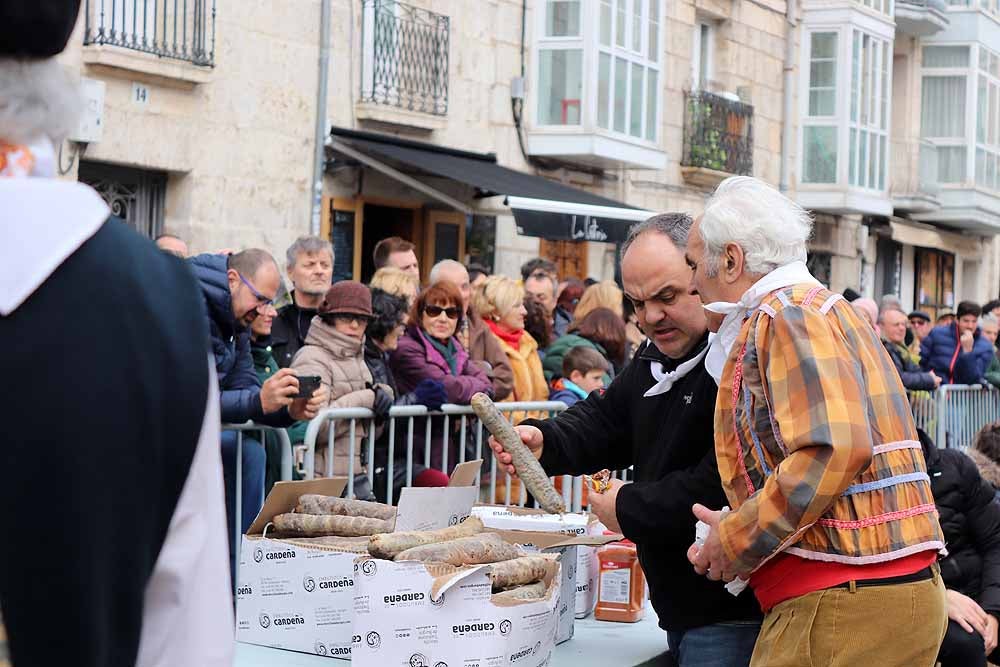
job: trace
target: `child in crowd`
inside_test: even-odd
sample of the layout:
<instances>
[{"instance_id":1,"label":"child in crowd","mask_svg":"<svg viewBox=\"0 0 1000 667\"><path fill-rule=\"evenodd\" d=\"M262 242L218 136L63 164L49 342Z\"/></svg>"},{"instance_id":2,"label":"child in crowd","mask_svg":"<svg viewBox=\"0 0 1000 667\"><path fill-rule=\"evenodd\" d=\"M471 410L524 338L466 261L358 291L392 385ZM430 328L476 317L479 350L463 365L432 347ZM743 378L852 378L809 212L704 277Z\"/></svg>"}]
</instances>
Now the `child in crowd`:
<instances>
[{"instance_id":1,"label":"child in crowd","mask_svg":"<svg viewBox=\"0 0 1000 667\"><path fill-rule=\"evenodd\" d=\"M589 347L578 346L569 350L563 358L562 367L562 376L552 382L549 400L564 402L568 407L573 405L580 400L584 399L593 391L604 387L604 375L609 371L609 363L600 353Z\"/></svg>"}]
</instances>

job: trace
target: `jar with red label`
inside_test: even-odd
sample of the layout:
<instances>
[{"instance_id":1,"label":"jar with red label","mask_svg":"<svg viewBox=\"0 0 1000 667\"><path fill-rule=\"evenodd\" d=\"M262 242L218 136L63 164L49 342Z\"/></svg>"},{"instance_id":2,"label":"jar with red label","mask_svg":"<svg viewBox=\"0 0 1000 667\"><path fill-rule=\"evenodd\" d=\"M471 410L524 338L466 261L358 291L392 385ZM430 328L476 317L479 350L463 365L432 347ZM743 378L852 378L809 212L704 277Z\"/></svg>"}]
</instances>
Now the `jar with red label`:
<instances>
[{"instance_id":1,"label":"jar with red label","mask_svg":"<svg viewBox=\"0 0 1000 667\"><path fill-rule=\"evenodd\" d=\"M606 545L598 550L599 563L598 596L594 617L599 620L633 623L643 619L646 593L645 577L639 562L635 545L628 539Z\"/></svg>"}]
</instances>

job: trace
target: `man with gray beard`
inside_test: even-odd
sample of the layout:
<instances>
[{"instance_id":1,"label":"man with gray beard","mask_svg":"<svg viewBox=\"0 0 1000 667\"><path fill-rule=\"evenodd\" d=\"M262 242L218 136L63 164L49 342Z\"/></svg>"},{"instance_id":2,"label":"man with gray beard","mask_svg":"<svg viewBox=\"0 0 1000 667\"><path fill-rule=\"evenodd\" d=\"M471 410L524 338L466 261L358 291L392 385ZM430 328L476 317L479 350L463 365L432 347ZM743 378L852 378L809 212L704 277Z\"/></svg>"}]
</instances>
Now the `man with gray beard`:
<instances>
[{"instance_id":1,"label":"man with gray beard","mask_svg":"<svg viewBox=\"0 0 1000 667\"><path fill-rule=\"evenodd\" d=\"M332 280L334 256L330 242L319 237L305 236L297 239L288 249L286 255L288 277L292 284L291 303L280 309L273 322L271 337L272 356L281 368L289 367L296 352L303 346L312 320L331 285Z\"/></svg>"}]
</instances>

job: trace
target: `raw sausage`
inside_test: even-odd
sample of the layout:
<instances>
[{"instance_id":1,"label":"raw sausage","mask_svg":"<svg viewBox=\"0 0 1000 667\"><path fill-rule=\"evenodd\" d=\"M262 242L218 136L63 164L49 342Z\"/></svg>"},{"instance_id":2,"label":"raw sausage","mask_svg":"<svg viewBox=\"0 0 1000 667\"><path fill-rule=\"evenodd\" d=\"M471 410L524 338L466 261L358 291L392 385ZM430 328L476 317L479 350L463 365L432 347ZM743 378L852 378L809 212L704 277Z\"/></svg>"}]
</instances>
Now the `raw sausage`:
<instances>
[{"instance_id":1,"label":"raw sausage","mask_svg":"<svg viewBox=\"0 0 1000 667\"><path fill-rule=\"evenodd\" d=\"M314 494L306 494L301 496L295 511L299 513L319 515L337 515L366 517L386 520L396 517L396 508L386 504Z\"/></svg>"},{"instance_id":2,"label":"raw sausage","mask_svg":"<svg viewBox=\"0 0 1000 667\"><path fill-rule=\"evenodd\" d=\"M495 533L484 533L449 541L415 547L399 553L394 560L399 561L412 560L426 562L446 563L457 566L499 562L516 558L521 554L514 545L505 542Z\"/></svg>"},{"instance_id":3,"label":"raw sausage","mask_svg":"<svg viewBox=\"0 0 1000 667\"><path fill-rule=\"evenodd\" d=\"M414 547L475 535L483 531L484 527L482 522L478 517L470 516L463 523L443 529L424 531L406 531L373 535L369 540L368 553L376 558L392 559L401 552Z\"/></svg>"},{"instance_id":4,"label":"raw sausage","mask_svg":"<svg viewBox=\"0 0 1000 667\"><path fill-rule=\"evenodd\" d=\"M556 490L532 452L528 449L510 423L503 417L490 398L482 393L475 393L471 399L471 406L482 423L502 446L505 452L511 455L513 467L529 492L536 498L540 506L549 513L562 514L566 511L562 496Z\"/></svg>"},{"instance_id":5,"label":"raw sausage","mask_svg":"<svg viewBox=\"0 0 1000 667\"><path fill-rule=\"evenodd\" d=\"M316 515L293 513L286 513L275 516L272 521L276 529L283 533L287 533L305 536L341 536L345 537L360 536L366 536L386 532L392 528L391 523L384 520L365 517L359 517L324 515Z\"/></svg>"}]
</instances>

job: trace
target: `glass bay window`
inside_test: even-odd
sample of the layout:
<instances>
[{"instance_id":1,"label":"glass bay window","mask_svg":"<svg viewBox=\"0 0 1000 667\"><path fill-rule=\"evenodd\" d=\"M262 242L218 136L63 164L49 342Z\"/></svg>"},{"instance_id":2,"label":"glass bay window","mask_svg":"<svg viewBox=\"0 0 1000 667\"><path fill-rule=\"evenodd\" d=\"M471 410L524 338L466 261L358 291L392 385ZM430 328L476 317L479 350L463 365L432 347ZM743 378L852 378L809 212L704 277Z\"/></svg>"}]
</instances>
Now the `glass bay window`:
<instances>
[{"instance_id":1,"label":"glass bay window","mask_svg":"<svg viewBox=\"0 0 1000 667\"><path fill-rule=\"evenodd\" d=\"M539 135L597 134L659 151L664 54L664 0L540 0L536 5L535 67L528 87L531 116L529 146L552 146L552 142L531 141ZM551 150L533 151L537 154L553 154Z\"/></svg>"}]
</instances>

